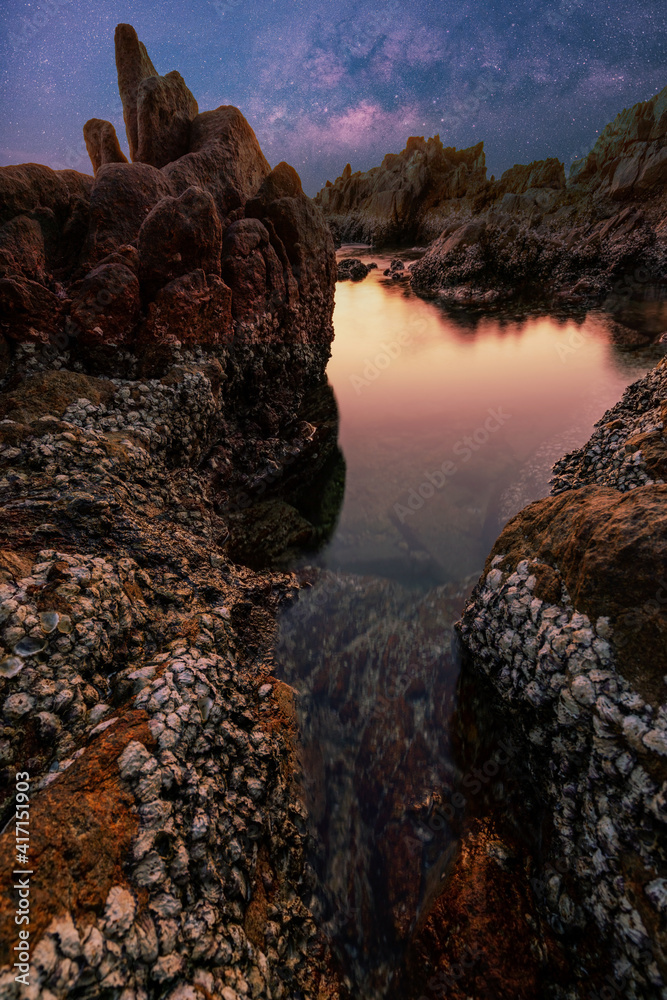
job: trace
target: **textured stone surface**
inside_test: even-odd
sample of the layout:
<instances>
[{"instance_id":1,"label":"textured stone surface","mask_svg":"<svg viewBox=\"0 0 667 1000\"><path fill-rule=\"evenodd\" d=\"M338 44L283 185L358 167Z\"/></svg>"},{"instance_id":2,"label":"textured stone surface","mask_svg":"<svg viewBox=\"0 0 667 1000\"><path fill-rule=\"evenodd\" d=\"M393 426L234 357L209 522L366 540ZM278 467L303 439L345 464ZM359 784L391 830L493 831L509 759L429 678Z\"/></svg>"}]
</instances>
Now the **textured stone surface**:
<instances>
[{"instance_id":1,"label":"textured stone surface","mask_svg":"<svg viewBox=\"0 0 667 1000\"><path fill-rule=\"evenodd\" d=\"M663 580L667 539L667 487L663 479L665 447L663 438L667 367L664 362L628 389L622 401L603 416L587 446L556 463L553 496L530 505L507 525L497 542L460 626L463 639L473 656L472 669L487 674L500 701L514 713L530 763L552 817L553 832L543 865L565 859L567 875L545 882L544 902L564 928L602 934L611 946L613 987L629 998L663 997L667 978L667 955L660 925L660 898L651 888L665 865L664 789L667 778L667 716L665 710L665 649L667 645L667 592Z\"/></svg>"},{"instance_id":2,"label":"textured stone surface","mask_svg":"<svg viewBox=\"0 0 667 1000\"><path fill-rule=\"evenodd\" d=\"M220 276L220 261L222 228L213 197L206 191L196 187L190 187L178 198L164 198L153 208L144 221L138 235L138 245L142 286L149 297L171 281L199 268L207 274Z\"/></svg>"},{"instance_id":3,"label":"textured stone surface","mask_svg":"<svg viewBox=\"0 0 667 1000\"><path fill-rule=\"evenodd\" d=\"M86 122L83 129L84 138L95 175L101 165L107 163L126 163L127 159L120 147L114 126L110 122L94 118Z\"/></svg>"}]
</instances>

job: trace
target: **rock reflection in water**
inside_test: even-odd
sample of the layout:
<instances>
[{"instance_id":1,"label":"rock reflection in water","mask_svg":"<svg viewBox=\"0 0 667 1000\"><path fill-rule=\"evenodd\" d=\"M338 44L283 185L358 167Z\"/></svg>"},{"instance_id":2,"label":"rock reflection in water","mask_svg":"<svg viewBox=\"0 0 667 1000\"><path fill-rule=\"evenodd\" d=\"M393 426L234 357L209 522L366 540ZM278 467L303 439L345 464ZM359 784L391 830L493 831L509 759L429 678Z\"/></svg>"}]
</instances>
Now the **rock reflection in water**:
<instances>
[{"instance_id":1,"label":"rock reflection in water","mask_svg":"<svg viewBox=\"0 0 667 1000\"><path fill-rule=\"evenodd\" d=\"M302 591L299 602L284 615L276 657L276 671L297 689L308 802L318 853L317 866L322 888L321 919L344 956L346 967L365 997L381 996L416 919L428 867L440 857L452 838L447 823L429 831L423 821L445 789L454 787L458 772L451 755L447 721L453 713L456 672L450 648L453 623L459 615L467 590L450 585L434 588L425 597L382 579L311 570L301 571L313 588Z\"/></svg>"}]
</instances>

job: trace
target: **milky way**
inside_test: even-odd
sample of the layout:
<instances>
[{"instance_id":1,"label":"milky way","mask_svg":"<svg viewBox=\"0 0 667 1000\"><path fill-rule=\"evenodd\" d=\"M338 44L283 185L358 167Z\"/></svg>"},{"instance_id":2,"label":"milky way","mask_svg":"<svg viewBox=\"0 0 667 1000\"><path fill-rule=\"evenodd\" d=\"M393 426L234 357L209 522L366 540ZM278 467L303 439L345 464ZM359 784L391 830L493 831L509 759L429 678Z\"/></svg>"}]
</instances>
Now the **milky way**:
<instances>
[{"instance_id":1,"label":"milky way","mask_svg":"<svg viewBox=\"0 0 667 1000\"><path fill-rule=\"evenodd\" d=\"M133 23L160 73L178 68L204 111L222 104L236 104L249 119L271 164L286 158L299 170L306 190L312 194L351 161L353 169L366 169L404 146L407 136L440 134L446 145L465 147L484 139L489 172L498 174L512 164L555 154L567 164L590 149L598 131L622 108L649 97L667 84L667 17L663 0L630 4L567 0L546 4L378 0L363 5L346 0L195 0L189 3L148 0L39 0L2 0L0 163L33 161L90 172L81 129L90 116L112 120L127 152L114 66L113 31L117 21Z\"/></svg>"}]
</instances>

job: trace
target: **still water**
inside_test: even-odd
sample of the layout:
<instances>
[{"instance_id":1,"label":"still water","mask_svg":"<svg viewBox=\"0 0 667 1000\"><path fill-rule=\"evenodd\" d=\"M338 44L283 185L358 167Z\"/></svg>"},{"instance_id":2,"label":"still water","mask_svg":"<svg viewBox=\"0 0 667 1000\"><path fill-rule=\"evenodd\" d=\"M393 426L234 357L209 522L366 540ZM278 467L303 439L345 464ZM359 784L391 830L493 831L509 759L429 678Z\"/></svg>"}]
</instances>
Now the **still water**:
<instances>
[{"instance_id":1,"label":"still water","mask_svg":"<svg viewBox=\"0 0 667 1000\"><path fill-rule=\"evenodd\" d=\"M328 374L340 408L340 443L347 466L345 495L337 527L327 547L312 560L314 584L283 617L276 672L297 690L306 785L316 847L313 860L322 888L313 901L356 991L362 998L383 997L424 900L465 822L460 815L436 835L425 833L418 817L436 801L446 802L460 783L462 766L455 751L458 665L452 651L453 626L495 540L506 521L529 502L547 495L553 461L587 441L595 423L631 383L661 358L664 347L625 348L615 345L612 325L601 313L578 321L548 317L514 319L447 314L436 304L413 296L406 281L384 277L390 259L356 248L343 248L341 256L362 256L379 264L361 283L338 282L334 320L336 334Z\"/></svg>"}]
</instances>

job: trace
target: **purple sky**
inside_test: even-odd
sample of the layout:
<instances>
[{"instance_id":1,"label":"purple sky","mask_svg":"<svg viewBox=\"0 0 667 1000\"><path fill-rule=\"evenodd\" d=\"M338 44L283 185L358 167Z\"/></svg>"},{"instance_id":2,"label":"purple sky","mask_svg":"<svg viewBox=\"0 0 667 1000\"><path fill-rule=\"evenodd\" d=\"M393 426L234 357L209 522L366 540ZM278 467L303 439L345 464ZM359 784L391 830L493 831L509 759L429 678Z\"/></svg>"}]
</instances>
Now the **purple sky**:
<instances>
[{"instance_id":1,"label":"purple sky","mask_svg":"<svg viewBox=\"0 0 667 1000\"><path fill-rule=\"evenodd\" d=\"M254 128L271 164L287 159L300 171L306 192L313 194L350 161L354 170L378 164L386 152L399 152L409 135L439 133L445 144L464 148L484 138L489 172L498 174L512 164L556 154L568 164L589 149L602 127L622 108L649 97L667 84L666 8L663 1L628 3L563 0L546 4L438 0L378 0L363 6L348 0L192 0L188 4L149 0L37 0L3 0L0 164L34 161L91 172L82 138L82 126L90 116L110 119L127 149L114 67L113 30L119 20L134 24L159 72L179 69L204 111L227 102L239 106Z\"/></svg>"}]
</instances>

